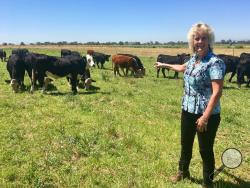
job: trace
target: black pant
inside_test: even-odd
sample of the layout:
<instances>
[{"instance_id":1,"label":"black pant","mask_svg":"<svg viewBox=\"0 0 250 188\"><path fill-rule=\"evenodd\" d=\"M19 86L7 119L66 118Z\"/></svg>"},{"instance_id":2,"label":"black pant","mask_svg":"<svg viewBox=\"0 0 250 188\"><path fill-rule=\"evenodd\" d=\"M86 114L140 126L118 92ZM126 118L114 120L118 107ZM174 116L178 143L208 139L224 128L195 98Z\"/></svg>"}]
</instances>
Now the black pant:
<instances>
[{"instance_id":1,"label":"black pant","mask_svg":"<svg viewBox=\"0 0 250 188\"><path fill-rule=\"evenodd\" d=\"M202 115L200 114L194 114L184 111L182 111L181 122L181 155L179 163L179 170L182 171L188 171L191 158L192 158L192 150L194 139L196 132L197 132L199 144L199 148L200 152L203 162L203 174L204 184L208 184L208 185L212 183L213 176L209 177L213 172L215 167L215 161L214 157L213 146L216 134L220 121L220 114L212 115L211 115L208 121L207 127L207 131L205 132L200 132L196 130L196 123L197 119Z\"/></svg>"}]
</instances>

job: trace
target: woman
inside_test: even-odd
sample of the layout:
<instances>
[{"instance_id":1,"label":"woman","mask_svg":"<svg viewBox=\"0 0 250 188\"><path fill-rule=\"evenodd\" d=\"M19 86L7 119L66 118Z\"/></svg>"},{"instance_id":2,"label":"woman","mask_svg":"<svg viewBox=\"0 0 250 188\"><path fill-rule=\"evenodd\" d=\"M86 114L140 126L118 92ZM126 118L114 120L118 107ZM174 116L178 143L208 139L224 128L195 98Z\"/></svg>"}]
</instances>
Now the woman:
<instances>
[{"instance_id":1,"label":"woman","mask_svg":"<svg viewBox=\"0 0 250 188\"><path fill-rule=\"evenodd\" d=\"M168 68L175 71L184 72L184 95L182 101L181 128L181 154L179 162L179 170L176 176L171 177L171 181L175 183L185 178L190 178L189 167L190 161L192 157L192 150L195 134L197 133L199 144L199 148L203 163L203 187L213 187L213 173L215 166L215 161L214 157L213 146L216 134L220 121L220 103L219 101L222 94L223 82L225 71L225 66L224 62L213 54L214 33L208 25L203 23L199 23L192 26L188 34L188 39L189 47L194 54L187 63L180 65L165 64L158 62L154 63L156 68Z\"/></svg>"}]
</instances>

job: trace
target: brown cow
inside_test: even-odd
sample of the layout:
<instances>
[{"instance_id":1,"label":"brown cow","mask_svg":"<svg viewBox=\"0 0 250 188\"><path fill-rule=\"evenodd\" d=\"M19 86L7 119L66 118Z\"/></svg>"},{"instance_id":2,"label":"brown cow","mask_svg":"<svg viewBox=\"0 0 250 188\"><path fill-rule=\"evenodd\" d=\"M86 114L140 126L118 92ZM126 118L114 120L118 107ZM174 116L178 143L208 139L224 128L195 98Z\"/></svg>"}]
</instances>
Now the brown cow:
<instances>
[{"instance_id":1,"label":"brown cow","mask_svg":"<svg viewBox=\"0 0 250 188\"><path fill-rule=\"evenodd\" d=\"M87 50L87 54L91 55L92 56L94 52L94 50Z\"/></svg>"},{"instance_id":2,"label":"brown cow","mask_svg":"<svg viewBox=\"0 0 250 188\"><path fill-rule=\"evenodd\" d=\"M114 74L118 73L119 76L121 76L120 71L119 73L119 68L121 68L123 72L124 76L127 76L128 72L128 70L132 70L131 71L135 77L139 77L142 76L142 71L135 58L124 55L113 55L112 58L112 62L114 66ZM126 73L124 72L124 68L126 69Z\"/></svg>"}]
</instances>

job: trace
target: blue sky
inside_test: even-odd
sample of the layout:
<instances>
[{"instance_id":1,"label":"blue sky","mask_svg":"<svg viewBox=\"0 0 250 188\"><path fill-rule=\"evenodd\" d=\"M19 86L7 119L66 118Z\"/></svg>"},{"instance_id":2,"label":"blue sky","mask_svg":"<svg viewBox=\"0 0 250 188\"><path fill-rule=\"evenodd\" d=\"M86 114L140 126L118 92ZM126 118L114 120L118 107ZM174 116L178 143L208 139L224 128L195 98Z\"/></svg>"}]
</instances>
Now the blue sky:
<instances>
[{"instance_id":1,"label":"blue sky","mask_svg":"<svg viewBox=\"0 0 250 188\"><path fill-rule=\"evenodd\" d=\"M250 40L250 15L249 10L250 4L250 0L239 0L235 1L225 0L211 0L207 1L197 0L191 0L187 1L181 0L100 0L7 0L1 0L0 4L1 8L0 15L1 20L0 29L0 43L5 42L19 43L22 41L26 43L35 42L44 42L48 41L52 42L65 41L70 42L74 41L81 42L96 41L103 42L136 41L144 42L153 41L165 42L172 41L187 41L186 36L189 29L193 24L202 21L212 26L215 31L216 41L232 39L233 40Z\"/></svg>"}]
</instances>

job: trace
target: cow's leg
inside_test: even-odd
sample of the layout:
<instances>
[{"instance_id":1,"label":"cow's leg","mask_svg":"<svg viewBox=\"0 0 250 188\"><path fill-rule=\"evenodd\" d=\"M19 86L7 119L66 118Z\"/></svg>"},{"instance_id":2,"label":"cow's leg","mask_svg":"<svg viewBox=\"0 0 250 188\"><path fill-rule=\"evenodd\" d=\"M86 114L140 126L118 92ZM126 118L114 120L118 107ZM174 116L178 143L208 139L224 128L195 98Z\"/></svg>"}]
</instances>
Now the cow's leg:
<instances>
[{"instance_id":1,"label":"cow's leg","mask_svg":"<svg viewBox=\"0 0 250 188\"><path fill-rule=\"evenodd\" d=\"M178 79L178 72L175 72L174 77L176 79Z\"/></svg>"},{"instance_id":2,"label":"cow's leg","mask_svg":"<svg viewBox=\"0 0 250 188\"><path fill-rule=\"evenodd\" d=\"M119 71L119 67L117 67L117 72L119 76L122 76Z\"/></svg>"},{"instance_id":3,"label":"cow's leg","mask_svg":"<svg viewBox=\"0 0 250 188\"><path fill-rule=\"evenodd\" d=\"M121 67L122 71L124 76L126 76L126 74L123 67ZM120 73L119 75L121 76Z\"/></svg>"},{"instance_id":4,"label":"cow's leg","mask_svg":"<svg viewBox=\"0 0 250 188\"><path fill-rule=\"evenodd\" d=\"M250 75L247 75L246 87L249 87L250 83Z\"/></svg>"},{"instance_id":5,"label":"cow's leg","mask_svg":"<svg viewBox=\"0 0 250 188\"><path fill-rule=\"evenodd\" d=\"M119 71L119 65L115 64L114 65L113 70L114 70L114 74L116 77L117 73L120 77L121 75Z\"/></svg>"},{"instance_id":6,"label":"cow's leg","mask_svg":"<svg viewBox=\"0 0 250 188\"><path fill-rule=\"evenodd\" d=\"M159 78L159 76L160 68L157 68L157 78Z\"/></svg>"},{"instance_id":7,"label":"cow's leg","mask_svg":"<svg viewBox=\"0 0 250 188\"><path fill-rule=\"evenodd\" d=\"M104 62L101 62L101 69L104 69Z\"/></svg>"},{"instance_id":8,"label":"cow's leg","mask_svg":"<svg viewBox=\"0 0 250 188\"><path fill-rule=\"evenodd\" d=\"M136 70L135 69L131 69L131 74L129 75L133 76L136 76Z\"/></svg>"},{"instance_id":9,"label":"cow's leg","mask_svg":"<svg viewBox=\"0 0 250 188\"><path fill-rule=\"evenodd\" d=\"M73 94L77 94L77 74L73 73L75 74L71 74L70 76L71 88Z\"/></svg>"},{"instance_id":10,"label":"cow's leg","mask_svg":"<svg viewBox=\"0 0 250 188\"><path fill-rule=\"evenodd\" d=\"M117 70L116 66L114 66L113 71L114 69L114 74L116 77Z\"/></svg>"},{"instance_id":11,"label":"cow's leg","mask_svg":"<svg viewBox=\"0 0 250 188\"><path fill-rule=\"evenodd\" d=\"M129 68L127 66L126 69L125 75L128 76L128 74Z\"/></svg>"},{"instance_id":12,"label":"cow's leg","mask_svg":"<svg viewBox=\"0 0 250 188\"><path fill-rule=\"evenodd\" d=\"M37 78L36 80L35 81L36 84L36 81L37 80L39 81L38 82L39 87L43 87L44 83L45 75L46 77L45 73L39 73L37 74Z\"/></svg>"},{"instance_id":13,"label":"cow's leg","mask_svg":"<svg viewBox=\"0 0 250 188\"><path fill-rule=\"evenodd\" d=\"M34 91L35 83L36 79L35 81L36 78L35 71L36 70L32 69L31 83L31 87L30 92L33 93Z\"/></svg>"},{"instance_id":14,"label":"cow's leg","mask_svg":"<svg viewBox=\"0 0 250 188\"><path fill-rule=\"evenodd\" d=\"M25 90L24 78L25 74L25 70L21 70L20 73L20 88L21 90Z\"/></svg>"},{"instance_id":15,"label":"cow's leg","mask_svg":"<svg viewBox=\"0 0 250 188\"><path fill-rule=\"evenodd\" d=\"M71 86L71 81L70 76L66 76L66 79L69 86Z\"/></svg>"},{"instance_id":16,"label":"cow's leg","mask_svg":"<svg viewBox=\"0 0 250 188\"><path fill-rule=\"evenodd\" d=\"M244 77L245 71L241 68L239 67L237 70L237 82L238 88L241 88L241 84L245 83L244 82Z\"/></svg>"},{"instance_id":17,"label":"cow's leg","mask_svg":"<svg viewBox=\"0 0 250 188\"><path fill-rule=\"evenodd\" d=\"M166 78L165 69L166 68L162 68L162 73L164 77L165 78Z\"/></svg>"},{"instance_id":18,"label":"cow's leg","mask_svg":"<svg viewBox=\"0 0 250 188\"><path fill-rule=\"evenodd\" d=\"M236 69L235 71L233 71L229 79L229 83L230 81L231 83L232 79L236 73Z\"/></svg>"},{"instance_id":19,"label":"cow's leg","mask_svg":"<svg viewBox=\"0 0 250 188\"><path fill-rule=\"evenodd\" d=\"M21 90L25 90L24 78L22 78L20 82L20 88Z\"/></svg>"},{"instance_id":20,"label":"cow's leg","mask_svg":"<svg viewBox=\"0 0 250 188\"><path fill-rule=\"evenodd\" d=\"M44 83L42 92L45 93L46 89L47 91L48 85L50 82L50 78L49 77L45 77L44 79Z\"/></svg>"},{"instance_id":21,"label":"cow's leg","mask_svg":"<svg viewBox=\"0 0 250 188\"><path fill-rule=\"evenodd\" d=\"M91 78L90 71L91 70L87 69L85 71L85 78Z\"/></svg>"}]
</instances>

